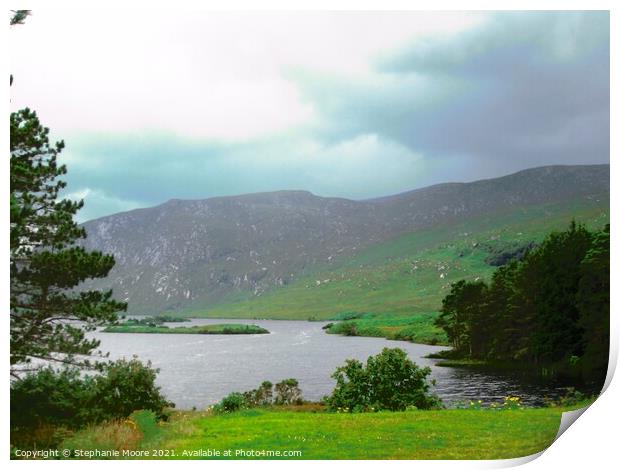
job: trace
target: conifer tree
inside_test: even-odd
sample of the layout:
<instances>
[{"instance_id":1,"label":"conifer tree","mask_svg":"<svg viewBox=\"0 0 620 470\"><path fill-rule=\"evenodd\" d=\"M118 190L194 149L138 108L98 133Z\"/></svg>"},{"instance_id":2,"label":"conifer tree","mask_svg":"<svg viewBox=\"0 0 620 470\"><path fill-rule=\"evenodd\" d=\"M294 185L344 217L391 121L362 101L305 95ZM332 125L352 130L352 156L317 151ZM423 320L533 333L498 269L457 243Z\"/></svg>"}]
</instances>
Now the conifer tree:
<instances>
[{"instance_id":1,"label":"conifer tree","mask_svg":"<svg viewBox=\"0 0 620 470\"><path fill-rule=\"evenodd\" d=\"M593 239L592 246L581 263L581 275L577 297L577 303L580 313L579 323L583 330L584 367L603 382L607 373L610 343L610 228L608 224L605 229L595 233Z\"/></svg>"},{"instance_id":2,"label":"conifer tree","mask_svg":"<svg viewBox=\"0 0 620 470\"><path fill-rule=\"evenodd\" d=\"M97 252L88 252L76 242L85 237L85 231L72 219L84 203L59 198L59 192L67 184L58 178L66 173L66 166L58 164L57 157L64 147L64 142L49 144L49 129L42 126L35 112L27 108L10 114L10 291L11 373L34 368L33 359L40 359L84 366L90 363L85 357L99 345L98 341L86 338L86 333L99 325L116 320L116 312L126 310L126 304L113 300L111 291L89 291L76 289L85 279L105 277L114 265L114 257Z\"/></svg>"}]
</instances>

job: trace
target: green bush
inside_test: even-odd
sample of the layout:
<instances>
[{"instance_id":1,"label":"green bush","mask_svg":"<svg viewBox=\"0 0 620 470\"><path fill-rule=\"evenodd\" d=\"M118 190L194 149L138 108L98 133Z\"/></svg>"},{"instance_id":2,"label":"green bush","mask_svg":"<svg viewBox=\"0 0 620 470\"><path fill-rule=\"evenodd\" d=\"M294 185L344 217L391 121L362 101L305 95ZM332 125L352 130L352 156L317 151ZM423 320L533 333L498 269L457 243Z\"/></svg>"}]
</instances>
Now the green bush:
<instances>
[{"instance_id":1,"label":"green bush","mask_svg":"<svg viewBox=\"0 0 620 470\"><path fill-rule=\"evenodd\" d=\"M547 406L573 407L577 405L581 405L588 400L592 400L596 397L592 396L588 396L573 387L567 387L565 395L554 401L548 401Z\"/></svg>"},{"instance_id":2,"label":"green bush","mask_svg":"<svg viewBox=\"0 0 620 470\"><path fill-rule=\"evenodd\" d=\"M276 396L273 402L277 405L303 404L302 393L297 380L293 378L288 378L275 385Z\"/></svg>"},{"instance_id":3,"label":"green bush","mask_svg":"<svg viewBox=\"0 0 620 470\"><path fill-rule=\"evenodd\" d=\"M249 407L253 407L264 406L272 404L273 400L273 384L268 381L263 381L259 388L248 391L243 393L246 402Z\"/></svg>"},{"instance_id":4,"label":"green bush","mask_svg":"<svg viewBox=\"0 0 620 470\"><path fill-rule=\"evenodd\" d=\"M214 406L214 410L219 413L234 412L243 409L248 408L248 404L245 399L244 394L237 392L232 392L227 396L222 399L218 404Z\"/></svg>"},{"instance_id":5,"label":"green bush","mask_svg":"<svg viewBox=\"0 0 620 470\"><path fill-rule=\"evenodd\" d=\"M161 419L166 419L165 408L175 406L163 397L155 383L157 372L149 363L145 365L136 359L128 360L122 359L102 366L101 374L93 375L85 375L75 368L56 370L50 367L28 374L12 383L10 402L12 435L32 433L36 429L47 427L74 429L112 419L128 417L134 410L151 410Z\"/></svg>"},{"instance_id":6,"label":"green bush","mask_svg":"<svg viewBox=\"0 0 620 470\"><path fill-rule=\"evenodd\" d=\"M365 366L359 360L347 360L344 366L337 368L332 377L338 382L331 396L327 398L326 403L331 411L337 411L341 410L355 412L383 410L403 410L413 406L419 409L427 409L440 407L441 403L438 397L429 392L430 386L426 379L431 371L429 367L421 368L409 359L404 351L398 348L384 348L380 354L368 358Z\"/></svg>"},{"instance_id":7,"label":"green bush","mask_svg":"<svg viewBox=\"0 0 620 470\"><path fill-rule=\"evenodd\" d=\"M297 380L293 378L288 378L274 385L270 381L265 381L256 389L248 391L242 393L236 392L231 393L212 408L217 413L224 413L238 411L244 409L254 408L273 405L298 405L303 403L302 391L301 391Z\"/></svg>"},{"instance_id":8,"label":"green bush","mask_svg":"<svg viewBox=\"0 0 620 470\"><path fill-rule=\"evenodd\" d=\"M156 413L158 419L167 419L164 409L175 405L166 400L160 392L160 388L155 385L158 370L151 368L151 363L144 364L135 358L131 360L122 359L104 365L104 374L95 377L95 391L90 405L95 413L99 413L99 419L104 420L115 418L123 418L129 416L134 410L150 410Z\"/></svg>"},{"instance_id":9,"label":"green bush","mask_svg":"<svg viewBox=\"0 0 620 470\"><path fill-rule=\"evenodd\" d=\"M356 323L352 321L343 321L345 322L338 323L334 325L329 329L330 333L340 334L346 336L359 336L359 331Z\"/></svg>"},{"instance_id":10,"label":"green bush","mask_svg":"<svg viewBox=\"0 0 620 470\"><path fill-rule=\"evenodd\" d=\"M88 423L91 417L90 410L85 405L94 393L94 379L90 377L81 377L78 369L65 369L58 372L50 367L42 369L35 373L30 373L21 379L11 383L10 396L10 409L11 429L35 428L52 424L56 426L79 427Z\"/></svg>"}]
</instances>

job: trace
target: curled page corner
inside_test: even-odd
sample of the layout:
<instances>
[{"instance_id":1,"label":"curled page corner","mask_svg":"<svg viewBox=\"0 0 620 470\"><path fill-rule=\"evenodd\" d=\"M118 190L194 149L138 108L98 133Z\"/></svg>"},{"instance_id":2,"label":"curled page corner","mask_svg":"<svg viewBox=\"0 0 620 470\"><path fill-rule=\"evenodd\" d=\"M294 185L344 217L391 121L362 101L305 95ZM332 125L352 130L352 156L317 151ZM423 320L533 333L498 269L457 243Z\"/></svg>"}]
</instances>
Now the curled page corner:
<instances>
[{"instance_id":1,"label":"curled page corner","mask_svg":"<svg viewBox=\"0 0 620 470\"><path fill-rule=\"evenodd\" d=\"M565 412L562 413L560 425L557 433L554 439L554 443L589 407L595 402L593 402L582 408ZM608 369L605 382L599 394L600 397L607 389L614 375L617 359L617 353L614 351L610 353L608 364Z\"/></svg>"},{"instance_id":2,"label":"curled page corner","mask_svg":"<svg viewBox=\"0 0 620 470\"><path fill-rule=\"evenodd\" d=\"M564 412L562 414L560 425L557 433L552 443L546 448L536 453L520 457L507 459L502 459L495 462L495 465L492 465L493 468L510 468L520 466L528 463L543 455L546 451L591 405L575 410Z\"/></svg>"},{"instance_id":3,"label":"curled page corner","mask_svg":"<svg viewBox=\"0 0 620 470\"><path fill-rule=\"evenodd\" d=\"M587 406L579 409L563 412L562 415L560 425L557 433L554 439L554 443L579 417L592 405Z\"/></svg>"},{"instance_id":4,"label":"curled page corner","mask_svg":"<svg viewBox=\"0 0 620 470\"><path fill-rule=\"evenodd\" d=\"M532 454L520 457L505 459L498 460L494 462L493 468L511 468L523 465L535 460L543 454L546 451L544 450Z\"/></svg>"},{"instance_id":5,"label":"curled page corner","mask_svg":"<svg viewBox=\"0 0 620 470\"><path fill-rule=\"evenodd\" d=\"M554 439L554 442L592 405L592 404L579 409L563 412L562 415L560 425L557 433ZM600 397L607 389L614 375L617 359L617 352L613 349L609 356L608 365L608 369L605 382L599 394Z\"/></svg>"},{"instance_id":6,"label":"curled page corner","mask_svg":"<svg viewBox=\"0 0 620 470\"><path fill-rule=\"evenodd\" d=\"M492 468L510 468L520 466L535 460L544 454L549 447L554 444L566 430L591 406L596 402L596 400L584 407L562 413L560 425L557 433L552 443L546 448L536 453L525 456L515 458L498 460ZM614 375L617 362L617 353L616 348L613 348L608 361L608 369L605 382L599 394L599 397L607 390Z\"/></svg>"}]
</instances>

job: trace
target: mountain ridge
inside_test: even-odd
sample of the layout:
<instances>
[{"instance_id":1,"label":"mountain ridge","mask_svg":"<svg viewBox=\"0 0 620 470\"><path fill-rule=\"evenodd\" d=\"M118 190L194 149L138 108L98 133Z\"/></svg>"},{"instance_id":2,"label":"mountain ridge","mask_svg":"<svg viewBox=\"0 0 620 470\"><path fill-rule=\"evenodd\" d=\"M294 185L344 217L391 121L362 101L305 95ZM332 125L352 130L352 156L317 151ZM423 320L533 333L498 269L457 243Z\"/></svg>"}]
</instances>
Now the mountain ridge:
<instances>
[{"instance_id":1,"label":"mountain ridge","mask_svg":"<svg viewBox=\"0 0 620 470\"><path fill-rule=\"evenodd\" d=\"M130 302L130 313L152 313L213 305L237 295L261 296L266 291L285 286L303 274L319 269L327 269L337 261L346 259L361 250L407 233L482 215L493 215L531 205L586 199L606 201L609 193L609 165L584 165L580 166L550 166L524 170L510 175L467 183L446 183L370 200L355 200L317 196L305 190L287 190L190 200L172 199L157 206L110 215L83 223L89 237L81 243L87 248L113 254L118 262L107 279L87 284L96 288L113 287L116 298Z\"/></svg>"},{"instance_id":2,"label":"mountain ridge","mask_svg":"<svg viewBox=\"0 0 620 470\"><path fill-rule=\"evenodd\" d=\"M93 218L83 222L79 225L84 225L110 217L119 216L117 215L157 208L170 203L207 201L220 199L239 198L282 193L301 193L316 197L327 199L334 199L357 202L375 202L383 200L395 198L438 187L460 186L489 181L500 180L506 178L539 170L569 168L595 168L597 167L609 169L609 164L584 164L582 165L547 165L520 170L503 176L484 178L467 182L453 181L433 184L397 193L369 198L357 199L335 196L324 196L315 194L309 190L299 189L283 189L271 191L263 191L225 196L212 196L204 198L193 198L189 199L179 198L172 198L159 204L153 206L141 207Z\"/></svg>"}]
</instances>

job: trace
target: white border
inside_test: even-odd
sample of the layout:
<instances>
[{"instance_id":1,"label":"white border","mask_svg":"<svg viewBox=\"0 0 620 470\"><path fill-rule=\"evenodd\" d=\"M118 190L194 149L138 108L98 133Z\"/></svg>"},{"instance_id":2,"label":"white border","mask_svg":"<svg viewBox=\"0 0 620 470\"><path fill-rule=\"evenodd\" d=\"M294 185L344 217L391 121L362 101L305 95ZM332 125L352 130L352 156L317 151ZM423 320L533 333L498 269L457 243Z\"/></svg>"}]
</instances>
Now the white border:
<instances>
[{"instance_id":1,"label":"white border","mask_svg":"<svg viewBox=\"0 0 620 470\"><path fill-rule=\"evenodd\" d=\"M133 8L151 8L174 9L193 8L217 10L460 10L515 10L598 9L611 11L611 83L618 83L618 54L620 15L616 2L610 0L570 1L529 0L513 1L502 0L490 1L459 1L436 0L431 3L396 0L345 0L262 1L240 0L218 1L178 0L174 2L148 1L109 0L88 2L89 7L122 9ZM378 464L405 468L497 468L522 464L529 460L528 469L547 469L551 466L570 469L597 468L609 468L612 461L618 461L617 425L620 390L616 379L596 402L551 447L536 458L515 459L510 461L382 461ZM250 466L258 468L277 467L314 468L318 462L268 461L264 462L244 461L209 461L208 467L236 468L240 466ZM85 8L85 1L69 0L8 1L11 9ZM613 294L618 286L616 273L618 264L617 237L615 229L612 233L612 312L616 311L617 297ZM5 446L5 458L8 458L8 435L9 417L8 385L0 391L6 418L2 427L2 441ZM9 163L6 157L0 165L4 180L1 187L3 194L2 215L8 227L8 183L7 179ZM43 465L47 468L83 467L84 462L45 462L10 461L10 465L21 466ZM615 370L618 354L618 319L612 313L611 324L612 337L610 362ZM7 28L5 28L0 45L1 62L5 79L9 76ZM611 218L615 219L617 203L615 184L619 182L617 167L611 164ZM377 462L369 461L341 462L337 461L324 461L318 465L353 466L363 468L375 468ZM8 230L2 230L2 239L5 247L2 277L4 286L8 286ZM617 128L618 94L612 85L611 94L611 129ZM8 314L4 318L5 332L1 336L4 359L9 356L8 327ZM5 122L0 134L6 156L8 152L8 122ZM147 464L156 468L167 468L177 462L154 461ZM616 134L611 132L611 156L618 148ZM91 461L87 465L94 468L108 467L109 462ZM2 305L8 306L8 293L3 289L1 293ZM184 461L181 465L204 467L205 463ZM134 462L112 461L112 465L132 466ZM7 86L3 95L9 108L9 90Z\"/></svg>"}]
</instances>

